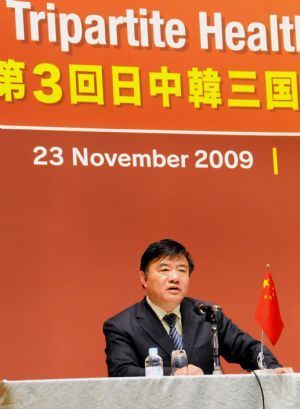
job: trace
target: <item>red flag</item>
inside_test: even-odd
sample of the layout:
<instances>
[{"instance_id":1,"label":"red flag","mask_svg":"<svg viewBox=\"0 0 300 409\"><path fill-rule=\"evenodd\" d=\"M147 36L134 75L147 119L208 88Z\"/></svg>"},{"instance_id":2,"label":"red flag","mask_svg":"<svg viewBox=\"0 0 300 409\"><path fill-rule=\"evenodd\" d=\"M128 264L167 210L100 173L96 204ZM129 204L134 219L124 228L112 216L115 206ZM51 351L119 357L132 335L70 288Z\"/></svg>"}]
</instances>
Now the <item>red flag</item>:
<instances>
[{"instance_id":1,"label":"red flag","mask_svg":"<svg viewBox=\"0 0 300 409\"><path fill-rule=\"evenodd\" d=\"M274 283L271 275L267 267L267 271L265 272L263 282L261 294L256 310L255 314L255 318L258 323L262 329L267 335L273 345L275 345L280 336L282 330L284 326L284 324L281 318L277 296Z\"/></svg>"}]
</instances>

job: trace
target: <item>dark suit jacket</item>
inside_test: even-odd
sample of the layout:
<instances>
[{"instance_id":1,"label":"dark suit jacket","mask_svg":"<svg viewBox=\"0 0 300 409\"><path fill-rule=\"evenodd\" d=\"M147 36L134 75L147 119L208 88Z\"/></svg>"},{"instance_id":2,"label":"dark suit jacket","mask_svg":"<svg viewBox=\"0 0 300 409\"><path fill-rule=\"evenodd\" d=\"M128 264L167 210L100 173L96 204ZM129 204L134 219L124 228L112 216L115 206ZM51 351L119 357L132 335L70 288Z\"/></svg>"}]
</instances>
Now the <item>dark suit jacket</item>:
<instances>
[{"instance_id":1,"label":"dark suit jacket","mask_svg":"<svg viewBox=\"0 0 300 409\"><path fill-rule=\"evenodd\" d=\"M109 376L145 376L144 363L150 347L158 347L158 352L164 363L164 374L169 376L171 353L174 347L166 331L155 313L144 298L140 303L133 305L105 322L103 328L106 339L106 353ZM193 364L201 368L205 374L211 374L213 370L213 365L211 341L211 324L205 320L205 315L198 315L194 309L195 302L200 301L190 298L185 298L181 304L181 311L184 348L187 354L189 364ZM245 369L257 369L257 356L260 351L260 343L242 331L221 312L217 312L217 317L220 354L229 362L239 363ZM269 350L265 347L264 352L266 362L269 368L281 366Z\"/></svg>"}]
</instances>

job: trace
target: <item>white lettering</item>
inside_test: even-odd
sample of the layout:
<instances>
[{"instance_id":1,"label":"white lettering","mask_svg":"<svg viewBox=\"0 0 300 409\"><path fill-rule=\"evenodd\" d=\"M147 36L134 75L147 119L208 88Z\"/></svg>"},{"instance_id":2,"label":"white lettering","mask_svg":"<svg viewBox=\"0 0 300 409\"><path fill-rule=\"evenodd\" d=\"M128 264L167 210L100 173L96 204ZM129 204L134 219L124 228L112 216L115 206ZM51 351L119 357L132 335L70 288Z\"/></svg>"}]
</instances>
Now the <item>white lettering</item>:
<instances>
[{"instance_id":1,"label":"white lettering","mask_svg":"<svg viewBox=\"0 0 300 409\"><path fill-rule=\"evenodd\" d=\"M127 23L127 34L128 44L132 46L136 47L140 45L140 43L136 38L136 25L138 22L138 18L135 17L134 12L132 9L128 9L127 11L126 9L126 17L124 18L124 22Z\"/></svg>"},{"instance_id":2,"label":"white lettering","mask_svg":"<svg viewBox=\"0 0 300 409\"><path fill-rule=\"evenodd\" d=\"M31 9L31 3L26 1L26 2L22 1L10 0L6 0L6 6L9 8L13 8L15 12L15 18L16 38L18 40L25 40L24 17L24 10L27 9Z\"/></svg>"},{"instance_id":3,"label":"white lettering","mask_svg":"<svg viewBox=\"0 0 300 409\"><path fill-rule=\"evenodd\" d=\"M270 31L271 37L272 51L276 51L275 52L279 51L279 43L278 28L278 24L277 15L271 15L270 18Z\"/></svg>"},{"instance_id":4,"label":"white lettering","mask_svg":"<svg viewBox=\"0 0 300 409\"><path fill-rule=\"evenodd\" d=\"M91 164L96 167L99 167L103 165L104 163L104 158L102 154L97 152L92 154L91 153L90 160Z\"/></svg>"},{"instance_id":5,"label":"white lettering","mask_svg":"<svg viewBox=\"0 0 300 409\"><path fill-rule=\"evenodd\" d=\"M291 44L291 31L292 31L294 27L293 24L290 23L290 17L286 16L283 16L282 18L282 22L283 23L279 24L279 28L283 31L283 37L284 47L285 51L289 52L293 52L295 51L295 47Z\"/></svg>"},{"instance_id":6,"label":"white lettering","mask_svg":"<svg viewBox=\"0 0 300 409\"><path fill-rule=\"evenodd\" d=\"M131 166L131 159L130 155L126 154L127 153L123 153L119 155L118 162L121 167L127 167Z\"/></svg>"},{"instance_id":7,"label":"white lettering","mask_svg":"<svg viewBox=\"0 0 300 409\"><path fill-rule=\"evenodd\" d=\"M62 13L59 15L60 19L60 25L61 47L61 51L70 51L70 44L77 44L81 41L82 37L82 24L80 18L77 14L73 13L69 14ZM73 30L73 34L71 34L72 32Z\"/></svg>"},{"instance_id":8,"label":"white lettering","mask_svg":"<svg viewBox=\"0 0 300 409\"><path fill-rule=\"evenodd\" d=\"M80 152L78 148L74 148L72 149L73 159L73 165L77 167L78 161L77 161L78 159L83 166L88 166L88 153L87 148L83 148L83 156Z\"/></svg>"},{"instance_id":9,"label":"white lettering","mask_svg":"<svg viewBox=\"0 0 300 409\"><path fill-rule=\"evenodd\" d=\"M161 35L162 37L161 28L164 24L164 19L161 19L160 16L160 12L158 11L153 11L152 13L152 17L149 22L153 27L153 38L155 47L164 48L166 44L165 41L162 40Z\"/></svg>"},{"instance_id":10,"label":"white lettering","mask_svg":"<svg viewBox=\"0 0 300 409\"><path fill-rule=\"evenodd\" d=\"M110 44L116 46L117 46L119 42L118 39L118 26L124 24L124 17L116 17L113 16L109 17L109 28Z\"/></svg>"},{"instance_id":11,"label":"white lettering","mask_svg":"<svg viewBox=\"0 0 300 409\"><path fill-rule=\"evenodd\" d=\"M108 153L104 153L104 156L109 166L112 167L115 165L117 158L118 154L114 153L112 156L112 158Z\"/></svg>"},{"instance_id":12,"label":"white lettering","mask_svg":"<svg viewBox=\"0 0 300 409\"><path fill-rule=\"evenodd\" d=\"M54 2L50 0L46 4L46 9L36 11L37 5L33 8L30 1L14 0L6 0L6 6L13 10L16 38L21 41L28 40L37 42L45 39L45 33L48 34L49 43L59 43L62 52L69 52L72 45L78 44L84 39L87 44L94 46L119 46L127 43L131 47L150 47L180 49L186 45L187 30L182 20L174 18L166 19L162 17L159 10L149 11L145 8L139 8L138 12L133 9L125 9L125 15L103 17L97 14L88 15L82 19L77 13L58 13ZM198 14L200 48L206 50L213 48L217 50L222 50L226 47L233 51L241 51L247 49L253 52L274 52L285 51L289 53L300 52L300 16L294 16L294 20L289 16L270 15L268 25L255 21L245 25L238 21L226 21L221 12L215 12L211 15L201 10Z\"/></svg>"},{"instance_id":13,"label":"white lettering","mask_svg":"<svg viewBox=\"0 0 300 409\"><path fill-rule=\"evenodd\" d=\"M214 25L210 26L208 24L207 12L199 12L200 35L200 41L202 49L209 49L208 35L211 34L215 36L215 47L218 51L223 49L222 22L222 13L214 13Z\"/></svg>"},{"instance_id":14,"label":"white lettering","mask_svg":"<svg viewBox=\"0 0 300 409\"><path fill-rule=\"evenodd\" d=\"M248 37L248 46L251 51L255 52L262 51L266 51L268 50L267 43L267 33L266 28L262 23L254 22L250 24L249 23L248 30L250 33L255 33Z\"/></svg>"},{"instance_id":15,"label":"white lettering","mask_svg":"<svg viewBox=\"0 0 300 409\"><path fill-rule=\"evenodd\" d=\"M300 50L300 16L295 16L294 26L295 26L296 45L296 49L298 53Z\"/></svg>"},{"instance_id":16,"label":"white lettering","mask_svg":"<svg viewBox=\"0 0 300 409\"><path fill-rule=\"evenodd\" d=\"M106 39L105 22L103 17L96 15L88 15L85 20L85 24L90 25L92 26L88 28L87 29L85 33L85 38L88 44L94 45L98 44L102 45L106 45L107 44Z\"/></svg>"},{"instance_id":17,"label":"white lettering","mask_svg":"<svg viewBox=\"0 0 300 409\"><path fill-rule=\"evenodd\" d=\"M183 22L177 19L172 19L167 22L166 27L166 39L167 43L171 48L178 49L183 48L186 42L185 36L186 34L186 30L184 25ZM178 37L177 39L175 38Z\"/></svg>"},{"instance_id":18,"label":"white lettering","mask_svg":"<svg viewBox=\"0 0 300 409\"><path fill-rule=\"evenodd\" d=\"M56 22L56 20L55 13L48 12L47 14L48 26L48 33L49 41L52 42L57 42ZM50 11L55 11L55 4L53 3L47 3L47 10Z\"/></svg>"},{"instance_id":19,"label":"white lettering","mask_svg":"<svg viewBox=\"0 0 300 409\"><path fill-rule=\"evenodd\" d=\"M242 24L238 22L231 22L226 26L225 31L225 35L227 46L231 49L235 51L242 51L245 45L245 32L244 28ZM240 39L239 41L235 42L234 43L233 39Z\"/></svg>"},{"instance_id":20,"label":"white lettering","mask_svg":"<svg viewBox=\"0 0 300 409\"><path fill-rule=\"evenodd\" d=\"M39 41L40 40L39 27L39 23L40 21L44 21L46 19L46 15L45 12L40 12L38 13L34 11L33 11L31 12L30 12L31 32L31 40L35 41Z\"/></svg>"},{"instance_id":21,"label":"white lettering","mask_svg":"<svg viewBox=\"0 0 300 409\"><path fill-rule=\"evenodd\" d=\"M151 159L149 154L133 154L132 157L132 166L135 167L144 167L146 161L146 167L151 167Z\"/></svg>"},{"instance_id":22,"label":"white lettering","mask_svg":"<svg viewBox=\"0 0 300 409\"><path fill-rule=\"evenodd\" d=\"M142 17L140 19L140 24L141 30L140 28L141 42L141 46L146 47L150 46L149 45L149 41L148 24L148 19L143 17L147 17L147 9L140 9L139 11L141 16L144 16Z\"/></svg>"}]
</instances>

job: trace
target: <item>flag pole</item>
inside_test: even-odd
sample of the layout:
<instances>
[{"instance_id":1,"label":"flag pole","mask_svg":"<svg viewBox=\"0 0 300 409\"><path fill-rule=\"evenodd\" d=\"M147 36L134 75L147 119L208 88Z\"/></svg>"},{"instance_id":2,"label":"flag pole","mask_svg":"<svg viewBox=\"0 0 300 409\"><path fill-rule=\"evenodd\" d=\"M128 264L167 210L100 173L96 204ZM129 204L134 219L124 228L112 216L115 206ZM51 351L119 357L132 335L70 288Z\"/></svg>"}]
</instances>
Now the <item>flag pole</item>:
<instances>
[{"instance_id":1,"label":"flag pole","mask_svg":"<svg viewBox=\"0 0 300 409\"><path fill-rule=\"evenodd\" d=\"M266 365L264 361L264 354L263 350L264 346L264 332L262 329L261 334L261 348L259 353L257 357L257 362L259 369L264 370L262 369L267 369ZM266 271L269 271L270 269L270 264L266 264Z\"/></svg>"}]
</instances>

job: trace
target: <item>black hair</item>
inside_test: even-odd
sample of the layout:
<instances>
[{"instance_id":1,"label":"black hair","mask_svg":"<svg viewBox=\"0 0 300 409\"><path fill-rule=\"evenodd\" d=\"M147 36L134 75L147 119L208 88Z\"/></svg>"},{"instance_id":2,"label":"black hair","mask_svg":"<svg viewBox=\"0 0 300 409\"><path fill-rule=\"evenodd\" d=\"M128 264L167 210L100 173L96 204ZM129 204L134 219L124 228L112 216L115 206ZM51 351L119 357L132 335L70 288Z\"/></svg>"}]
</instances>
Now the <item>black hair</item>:
<instances>
[{"instance_id":1,"label":"black hair","mask_svg":"<svg viewBox=\"0 0 300 409\"><path fill-rule=\"evenodd\" d=\"M171 239L164 239L153 243L148 246L141 258L140 269L142 271L146 274L147 272L147 268L151 261L156 260L167 257L174 257L180 255L185 256L188 262L189 268L189 274L191 274L194 268L194 263L190 254L183 245Z\"/></svg>"}]
</instances>

